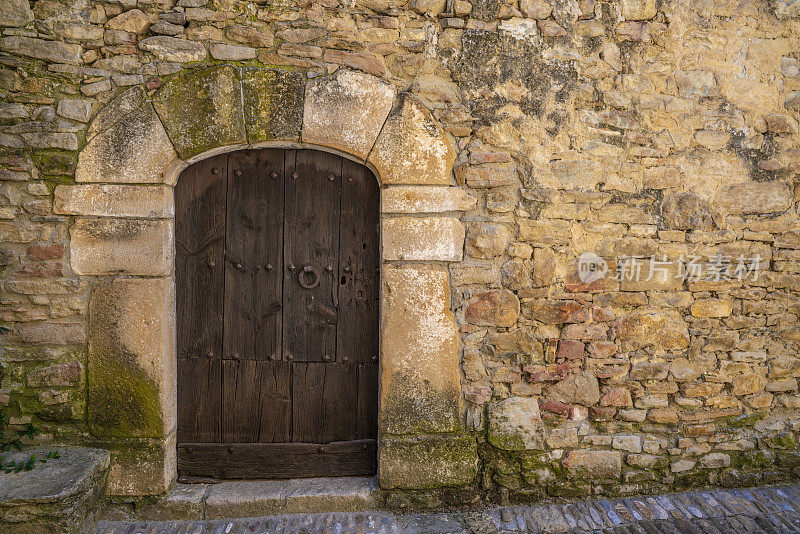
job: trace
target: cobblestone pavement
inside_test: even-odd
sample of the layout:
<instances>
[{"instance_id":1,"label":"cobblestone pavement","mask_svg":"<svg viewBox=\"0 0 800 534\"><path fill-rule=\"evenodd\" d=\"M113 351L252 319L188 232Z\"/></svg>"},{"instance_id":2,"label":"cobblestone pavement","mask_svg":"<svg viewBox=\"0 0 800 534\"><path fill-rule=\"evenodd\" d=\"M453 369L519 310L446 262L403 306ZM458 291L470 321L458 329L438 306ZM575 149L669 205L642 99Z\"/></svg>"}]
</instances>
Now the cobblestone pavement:
<instances>
[{"instance_id":1,"label":"cobblestone pavement","mask_svg":"<svg viewBox=\"0 0 800 534\"><path fill-rule=\"evenodd\" d=\"M444 513L400 514L381 512L298 514L256 518L178 522L172 521L98 522L96 534L185 534L328 533L333 534L356 533L429 533L433 534L546 533L565 532L576 533L655 534L800 533L800 485L745 490L708 490L649 497L590 500L565 504L547 504L519 507L502 507Z\"/></svg>"}]
</instances>

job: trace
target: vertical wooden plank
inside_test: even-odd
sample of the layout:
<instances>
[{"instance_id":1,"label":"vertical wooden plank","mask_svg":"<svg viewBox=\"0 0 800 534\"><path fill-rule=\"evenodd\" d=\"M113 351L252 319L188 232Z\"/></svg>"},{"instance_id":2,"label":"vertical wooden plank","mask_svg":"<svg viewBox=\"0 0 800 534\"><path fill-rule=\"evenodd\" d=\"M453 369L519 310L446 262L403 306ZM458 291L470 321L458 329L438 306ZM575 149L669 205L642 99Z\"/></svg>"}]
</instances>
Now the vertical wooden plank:
<instances>
[{"instance_id":1,"label":"vertical wooden plank","mask_svg":"<svg viewBox=\"0 0 800 534\"><path fill-rule=\"evenodd\" d=\"M292 442L325 443L355 439L358 425L358 364L352 364L313 362L301 362L292 364L292 387L293 425Z\"/></svg>"},{"instance_id":2,"label":"vertical wooden plank","mask_svg":"<svg viewBox=\"0 0 800 534\"><path fill-rule=\"evenodd\" d=\"M357 421L358 427L354 438L371 439L377 439L378 417L378 370L379 368L377 363L361 363L358 368L358 400Z\"/></svg>"},{"instance_id":3,"label":"vertical wooden plank","mask_svg":"<svg viewBox=\"0 0 800 534\"><path fill-rule=\"evenodd\" d=\"M281 349L282 317L282 279L281 270L283 243L283 154L281 150L268 149L233 152L229 155L228 178L228 199L226 240L224 358L262 360L279 357Z\"/></svg>"},{"instance_id":4,"label":"vertical wooden plank","mask_svg":"<svg viewBox=\"0 0 800 534\"><path fill-rule=\"evenodd\" d=\"M260 425L258 437L258 442L276 443L287 442L291 440L291 386L290 363L281 361L273 362L257 362L260 367L260 390L261 408Z\"/></svg>"},{"instance_id":5,"label":"vertical wooden plank","mask_svg":"<svg viewBox=\"0 0 800 534\"><path fill-rule=\"evenodd\" d=\"M377 181L372 172L364 166L344 159L339 232L340 236L340 256L338 277L338 292L339 308L337 332L337 360L343 362L376 362L378 357L379 265L379 189Z\"/></svg>"},{"instance_id":6,"label":"vertical wooden plank","mask_svg":"<svg viewBox=\"0 0 800 534\"><path fill-rule=\"evenodd\" d=\"M358 365L350 363L337 363L325 363L325 377L323 385L323 406L322 411L324 415L323 442L355 440L358 424Z\"/></svg>"},{"instance_id":7,"label":"vertical wooden plank","mask_svg":"<svg viewBox=\"0 0 800 534\"><path fill-rule=\"evenodd\" d=\"M178 396L177 403L178 408L177 437L178 443L214 443L220 440L221 432L220 425L221 421L220 412L221 402L222 360L218 358L179 358L177 362L177 392Z\"/></svg>"},{"instance_id":8,"label":"vertical wooden plank","mask_svg":"<svg viewBox=\"0 0 800 534\"><path fill-rule=\"evenodd\" d=\"M230 153L228 163L228 202L226 232L225 309L222 413L222 430L224 443L255 442L259 440L263 412L273 407L264 406L261 390L263 366L257 364L278 358L281 348L282 320L282 278L281 274L283 227L283 154L281 150L250 150Z\"/></svg>"},{"instance_id":9,"label":"vertical wooden plank","mask_svg":"<svg viewBox=\"0 0 800 534\"><path fill-rule=\"evenodd\" d=\"M284 442L290 441L291 416L290 407L290 383L289 366L288 362L252 360L223 360L223 382L225 386L223 393L223 413L222 442L227 443Z\"/></svg>"},{"instance_id":10,"label":"vertical wooden plank","mask_svg":"<svg viewBox=\"0 0 800 534\"><path fill-rule=\"evenodd\" d=\"M321 443L323 434L324 418L322 399L325 369L326 365L321 363L291 363L292 434L290 439L294 442Z\"/></svg>"},{"instance_id":11,"label":"vertical wooden plank","mask_svg":"<svg viewBox=\"0 0 800 534\"><path fill-rule=\"evenodd\" d=\"M186 169L181 175L175 188L176 232L175 242L176 254L175 264L178 362L177 368L178 440L182 442L214 442L220 440L221 410L221 361L223 345L223 319L224 263L227 155L221 155L200 162Z\"/></svg>"},{"instance_id":12,"label":"vertical wooden plank","mask_svg":"<svg viewBox=\"0 0 800 534\"><path fill-rule=\"evenodd\" d=\"M322 152L300 150L294 153L288 153L285 196L284 283L284 357L296 362L323 361L335 359L337 312L337 297L333 274L338 272L339 201L341 188L341 157ZM319 282L312 288L304 288L300 282L300 277L309 285Z\"/></svg>"},{"instance_id":13,"label":"vertical wooden plank","mask_svg":"<svg viewBox=\"0 0 800 534\"><path fill-rule=\"evenodd\" d=\"M175 201L176 215L175 236L176 258L175 262L178 345L178 355L183 358L208 357L210 352L213 357L221 357L222 345L222 329L226 198L226 155L202 161L186 169L180 177L175 188Z\"/></svg>"},{"instance_id":14,"label":"vertical wooden plank","mask_svg":"<svg viewBox=\"0 0 800 534\"><path fill-rule=\"evenodd\" d=\"M250 443L258 441L261 409L260 402L260 375L258 367L258 361L251 359L247 360L223 360L222 372L223 387L222 404L223 408L222 427L222 443Z\"/></svg>"}]
</instances>

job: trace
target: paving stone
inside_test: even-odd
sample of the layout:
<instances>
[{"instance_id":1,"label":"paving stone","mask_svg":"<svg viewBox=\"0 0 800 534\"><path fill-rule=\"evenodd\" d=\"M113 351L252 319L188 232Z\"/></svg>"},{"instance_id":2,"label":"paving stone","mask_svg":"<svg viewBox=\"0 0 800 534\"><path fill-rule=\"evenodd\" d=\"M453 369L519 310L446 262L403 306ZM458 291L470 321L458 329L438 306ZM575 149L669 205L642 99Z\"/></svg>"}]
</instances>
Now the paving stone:
<instances>
[{"instance_id":1,"label":"paving stone","mask_svg":"<svg viewBox=\"0 0 800 534\"><path fill-rule=\"evenodd\" d=\"M599 533L632 534L775 534L800 533L800 512L777 513L773 512L743 514L740 507L722 506L723 499L739 500L747 496L754 501L773 500L769 510L776 510L775 497L793 495L795 487L747 490L737 493L717 490L614 500L602 499L576 502L566 505L551 505L545 504L462 512L401 514L386 512L340 513L308 513L225 520L173 521L102 522L98 525L97 534L144 532L151 534L220 533L287 533L372 532L423 534L499 533L504 534L527 532L532 534L566 532L577 534ZM225 503L229 513L231 501L244 497L253 502L266 496L258 486L261 482L235 482L224 491L219 487L227 484L212 486L210 492L228 497L211 499L213 506ZM308 481L281 482L267 481L267 490L272 489L272 494L287 496L305 494L300 488L309 486ZM179 485L178 492L202 494L206 489L192 490L186 485ZM363 488L370 486L362 481L358 483ZM714 515L710 517L697 517L697 514ZM346 484L333 491L345 490ZM187 500L197 501L197 494Z\"/></svg>"}]
</instances>

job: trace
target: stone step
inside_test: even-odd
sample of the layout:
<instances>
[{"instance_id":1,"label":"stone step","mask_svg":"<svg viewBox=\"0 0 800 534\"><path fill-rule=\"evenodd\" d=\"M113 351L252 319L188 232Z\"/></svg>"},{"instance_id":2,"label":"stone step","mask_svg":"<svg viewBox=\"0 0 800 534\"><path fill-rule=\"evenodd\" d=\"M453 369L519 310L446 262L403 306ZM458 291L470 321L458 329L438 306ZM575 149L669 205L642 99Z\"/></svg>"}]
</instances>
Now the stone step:
<instances>
[{"instance_id":1,"label":"stone step","mask_svg":"<svg viewBox=\"0 0 800 534\"><path fill-rule=\"evenodd\" d=\"M129 519L162 520L189 520L255 517L281 514L323 512L353 512L375 510L379 505L380 490L376 478L346 477L336 478L314 478L279 481L272 480L252 481L226 481L214 484L176 484L169 493L151 504L137 506L136 511L126 512L119 508L113 509L107 514L110 518L120 519L124 516Z\"/></svg>"},{"instance_id":2,"label":"stone step","mask_svg":"<svg viewBox=\"0 0 800 534\"><path fill-rule=\"evenodd\" d=\"M476 508L441 512L400 513L388 511L310 513L286 513L263 517L212 519L188 521L141 519L134 521L100 521L95 534L129 534L135 532L154 534L247 534L256 532L266 534L329 534L333 532L349 533L353 532L397 534L472 534L476 533L529 534L561 533L580 534L656 533L661 534L693 533L704 534L800 534L800 502L797 498L800 485L739 490L704 490L664 495L609 499L596 499L557 504Z\"/></svg>"},{"instance_id":3,"label":"stone step","mask_svg":"<svg viewBox=\"0 0 800 534\"><path fill-rule=\"evenodd\" d=\"M5 534L74 533L79 532L89 517L90 523L99 500L104 496L110 461L108 450L76 447L48 447L28 449L20 452L2 454L5 461L24 461L34 454L37 460L35 469L15 473L0 472L0 531ZM38 460L46 458L51 451L57 451L61 457L50 459L45 463Z\"/></svg>"}]
</instances>

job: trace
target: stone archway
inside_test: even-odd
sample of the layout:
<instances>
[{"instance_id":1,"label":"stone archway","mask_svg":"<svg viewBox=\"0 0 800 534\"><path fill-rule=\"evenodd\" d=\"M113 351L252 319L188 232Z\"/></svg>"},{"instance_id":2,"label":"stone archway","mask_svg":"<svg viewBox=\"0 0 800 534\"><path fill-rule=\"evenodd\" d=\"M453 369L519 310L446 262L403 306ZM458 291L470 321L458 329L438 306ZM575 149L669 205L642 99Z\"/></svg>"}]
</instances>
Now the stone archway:
<instances>
[{"instance_id":1,"label":"stone archway","mask_svg":"<svg viewBox=\"0 0 800 534\"><path fill-rule=\"evenodd\" d=\"M393 87L372 76L345 70L309 81L299 72L222 65L176 74L149 98L140 86L122 93L96 116L79 157L75 184L56 187L55 212L76 216L70 232L70 262L75 273L91 277L87 412L89 427L98 444L112 450L111 492L115 494L155 494L165 491L175 475L176 378L173 260L173 186L184 167L217 153L250 147L307 147L333 151L372 167L381 182L382 283L381 288L381 383L379 414L379 480L383 489L421 489L469 484L477 472L476 440L461 431L458 336L450 305L449 263L463 259L464 229L456 213L474 208L476 199L457 187L451 173L456 154L448 138L426 107L410 94L396 95Z\"/></svg>"}]
</instances>

